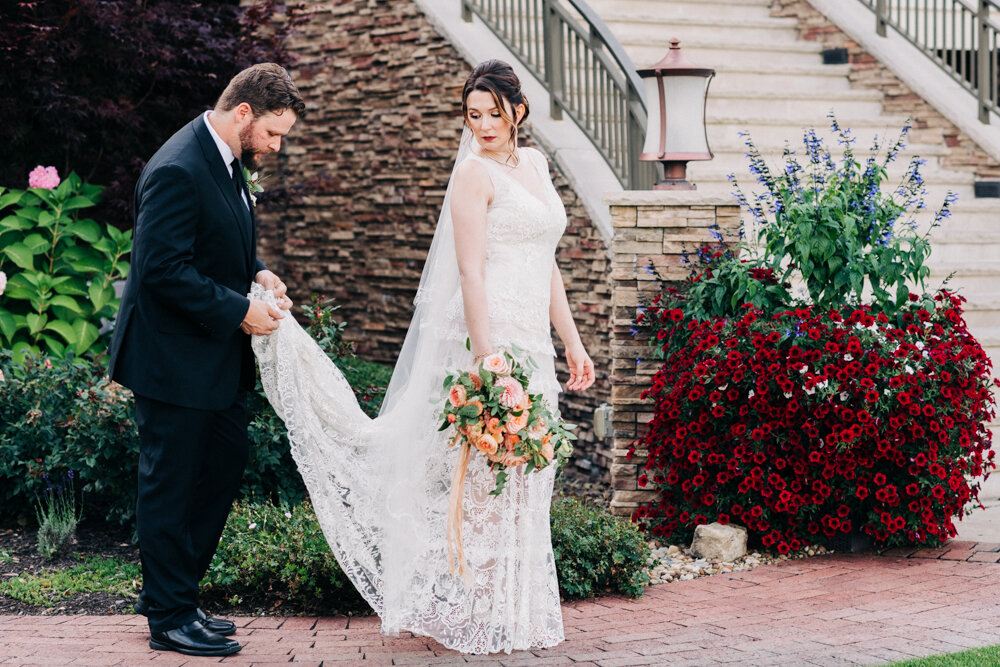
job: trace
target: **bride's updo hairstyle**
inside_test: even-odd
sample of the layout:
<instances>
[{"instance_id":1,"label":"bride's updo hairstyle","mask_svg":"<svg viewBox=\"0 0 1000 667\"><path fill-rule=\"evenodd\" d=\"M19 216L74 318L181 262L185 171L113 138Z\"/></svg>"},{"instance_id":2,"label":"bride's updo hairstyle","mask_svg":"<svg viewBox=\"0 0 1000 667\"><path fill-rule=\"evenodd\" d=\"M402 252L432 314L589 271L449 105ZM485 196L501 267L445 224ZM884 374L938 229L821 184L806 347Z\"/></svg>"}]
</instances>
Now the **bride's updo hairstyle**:
<instances>
[{"instance_id":1,"label":"bride's updo hairstyle","mask_svg":"<svg viewBox=\"0 0 1000 667\"><path fill-rule=\"evenodd\" d=\"M517 129L522 125L529 115L529 104L521 89L521 84L512 67L503 61L493 59L483 62L476 66L470 74L465 83L462 94L462 111L464 119L468 120L468 97L474 91L484 91L490 93L503 119L511 125L510 139L516 144ZM523 105L525 110L520 120L516 122L512 115L517 105Z\"/></svg>"}]
</instances>

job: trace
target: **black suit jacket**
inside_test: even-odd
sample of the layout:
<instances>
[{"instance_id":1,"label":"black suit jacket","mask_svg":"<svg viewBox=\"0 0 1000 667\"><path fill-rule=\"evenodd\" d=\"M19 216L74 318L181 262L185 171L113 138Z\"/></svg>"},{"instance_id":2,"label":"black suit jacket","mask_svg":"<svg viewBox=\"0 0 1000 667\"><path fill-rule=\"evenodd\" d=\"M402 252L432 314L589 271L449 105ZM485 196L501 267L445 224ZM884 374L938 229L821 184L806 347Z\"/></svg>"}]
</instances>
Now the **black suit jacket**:
<instances>
[{"instance_id":1,"label":"black suit jacket","mask_svg":"<svg viewBox=\"0 0 1000 667\"><path fill-rule=\"evenodd\" d=\"M224 161L208 130L204 116L200 116L172 136L149 160L138 181L135 194L135 224L131 266L110 347L109 376L142 396L185 407L214 410L229 408L240 390L253 387L254 370L250 339L239 327L249 307L247 292L256 273L266 267L256 257L256 242L253 213L239 197Z\"/></svg>"}]
</instances>

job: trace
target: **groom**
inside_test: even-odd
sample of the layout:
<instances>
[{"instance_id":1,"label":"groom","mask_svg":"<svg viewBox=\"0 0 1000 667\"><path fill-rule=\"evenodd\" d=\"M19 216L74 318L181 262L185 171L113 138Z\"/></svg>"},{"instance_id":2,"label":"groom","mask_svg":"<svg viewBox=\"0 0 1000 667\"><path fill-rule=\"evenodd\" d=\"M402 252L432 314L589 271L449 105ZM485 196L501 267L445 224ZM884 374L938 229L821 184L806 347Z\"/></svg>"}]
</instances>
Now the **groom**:
<instances>
[{"instance_id":1,"label":"groom","mask_svg":"<svg viewBox=\"0 0 1000 667\"><path fill-rule=\"evenodd\" d=\"M288 73L276 64L258 64L239 73L227 86L215 106L174 134L147 163L136 186L132 262L110 348L109 376L134 391L140 443L137 522L144 585L135 609L148 618L151 648L204 656L222 656L240 651L240 644L226 637L236 631L232 622L207 616L198 605L198 583L209 566L240 483L249 452L246 394L256 381L249 335L269 335L284 315L283 311L246 298L252 280L273 291L284 311L291 307L284 284L257 259L253 208L242 169L255 170L259 156L279 150L281 140L306 108Z\"/></svg>"}]
</instances>

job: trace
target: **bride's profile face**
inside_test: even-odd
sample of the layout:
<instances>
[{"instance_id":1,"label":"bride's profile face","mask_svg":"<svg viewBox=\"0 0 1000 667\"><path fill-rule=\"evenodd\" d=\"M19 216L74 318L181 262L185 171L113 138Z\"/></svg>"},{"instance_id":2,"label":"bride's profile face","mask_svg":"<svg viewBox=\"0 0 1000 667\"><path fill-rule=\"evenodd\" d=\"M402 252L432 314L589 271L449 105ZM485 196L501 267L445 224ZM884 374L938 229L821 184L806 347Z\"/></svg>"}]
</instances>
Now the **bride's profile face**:
<instances>
[{"instance_id":1,"label":"bride's profile face","mask_svg":"<svg viewBox=\"0 0 1000 667\"><path fill-rule=\"evenodd\" d=\"M512 137L513 124L511 120L515 113L517 118L524 114L520 104L513 110L509 101L505 99L500 100L505 109L499 109L492 94L486 91L474 90L469 95L467 99L467 110L466 120L482 149L489 151L499 151L508 150Z\"/></svg>"}]
</instances>

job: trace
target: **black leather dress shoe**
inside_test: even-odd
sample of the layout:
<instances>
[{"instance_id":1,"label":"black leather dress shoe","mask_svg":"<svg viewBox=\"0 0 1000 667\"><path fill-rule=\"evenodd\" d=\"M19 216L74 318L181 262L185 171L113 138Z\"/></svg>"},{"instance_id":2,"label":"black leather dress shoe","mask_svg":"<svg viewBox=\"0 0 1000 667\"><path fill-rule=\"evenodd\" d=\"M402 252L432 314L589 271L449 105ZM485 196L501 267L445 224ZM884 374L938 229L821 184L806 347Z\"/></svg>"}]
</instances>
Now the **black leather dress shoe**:
<instances>
[{"instance_id":1,"label":"black leather dress shoe","mask_svg":"<svg viewBox=\"0 0 1000 667\"><path fill-rule=\"evenodd\" d=\"M201 608L197 608L197 612L199 619L206 628L211 631L223 636L233 635L236 631L235 623L229 620L217 618L207 615Z\"/></svg>"},{"instance_id":2,"label":"black leather dress shoe","mask_svg":"<svg viewBox=\"0 0 1000 667\"><path fill-rule=\"evenodd\" d=\"M207 629L200 621L195 621L189 624L168 631L151 633L150 648L157 650L172 650L186 655L199 656L225 656L238 652L242 647L238 642L224 637Z\"/></svg>"}]
</instances>

